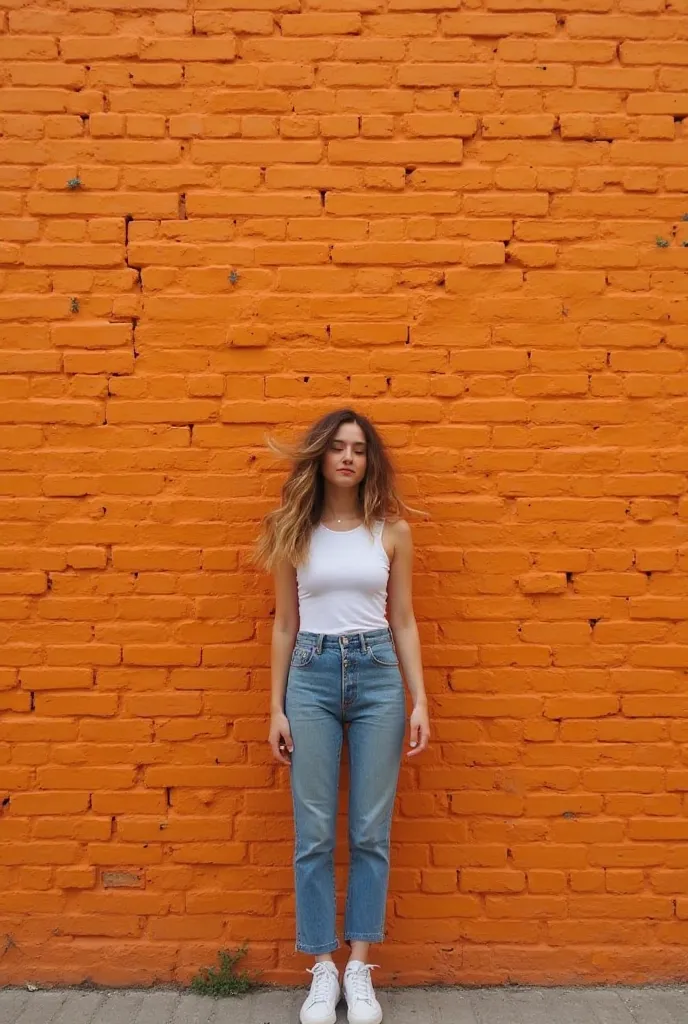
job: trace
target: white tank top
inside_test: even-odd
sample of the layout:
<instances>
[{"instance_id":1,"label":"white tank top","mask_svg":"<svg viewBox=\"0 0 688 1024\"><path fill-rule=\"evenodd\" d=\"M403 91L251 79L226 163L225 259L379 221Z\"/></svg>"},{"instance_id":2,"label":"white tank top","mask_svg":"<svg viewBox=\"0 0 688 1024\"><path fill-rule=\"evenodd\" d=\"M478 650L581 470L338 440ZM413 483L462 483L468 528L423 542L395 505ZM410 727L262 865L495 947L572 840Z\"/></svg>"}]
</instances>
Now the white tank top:
<instances>
[{"instance_id":1,"label":"white tank top","mask_svg":"<svg viewBox=\"0 0 688 1024\"><path fill-rule=\"evenodd\" d=\"M390 563L382 542L384 520L373 523L372 534L363 524L352 530L341 532L331 530L320 524L313 530L307 559L297 570L298 595L301 630L317 633L334 634L374 630L387 627L386 609L387 591Z\"/></svg>"}]
</instances>

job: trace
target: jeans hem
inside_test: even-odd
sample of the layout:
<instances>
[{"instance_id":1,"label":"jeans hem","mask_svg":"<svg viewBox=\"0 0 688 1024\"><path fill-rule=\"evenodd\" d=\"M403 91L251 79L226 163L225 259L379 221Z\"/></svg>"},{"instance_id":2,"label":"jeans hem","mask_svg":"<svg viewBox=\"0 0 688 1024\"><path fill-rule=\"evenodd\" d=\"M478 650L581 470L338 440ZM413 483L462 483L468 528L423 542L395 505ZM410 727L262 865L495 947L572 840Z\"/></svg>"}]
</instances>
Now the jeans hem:
<instances>
[{"instance_id":1,"label":"jeans hem","mask_svg":"<svg viewBox=\"0 0 688 1024\"><path fill-rule=\"evenodd\" d=\"M346 942L357 941L375 942L378 943L384 941L384 935L380 933L359 933L355 934L348 934L344 937Z\"/></svg>"},{"instance_id":2,"label":"jeans hem","mask_svg":"<svg viewBox=\"0 0 688 1024\"><path fill-rule=\"evenodd\" d=\"M338 940L334 940L334 944L331 943L317 946L307 946L297 942L295 946L295 951L314 955L319 955L335 951L341 946Z\"/></svg>"}]
</instances>

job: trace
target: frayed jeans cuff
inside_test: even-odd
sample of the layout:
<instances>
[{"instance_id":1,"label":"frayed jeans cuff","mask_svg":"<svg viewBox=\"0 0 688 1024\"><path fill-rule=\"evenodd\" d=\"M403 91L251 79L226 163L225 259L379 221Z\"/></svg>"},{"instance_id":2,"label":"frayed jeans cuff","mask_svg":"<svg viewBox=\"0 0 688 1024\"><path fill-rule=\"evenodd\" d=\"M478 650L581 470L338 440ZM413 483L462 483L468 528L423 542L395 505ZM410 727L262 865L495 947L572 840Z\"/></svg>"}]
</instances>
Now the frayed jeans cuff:
<instances>
[{"instance_id":1,"label":"frayed jeans cuff","mask_svg":"<svg viewBox=\"0 0 688 1024\"><path fill-rule=\"evenodd\" d=\"M314 955L319 955L329 953L334 951L340 947L340 944L338 940L334 940L334 944L331 943L314 946L306 945L297 941L294 949L298 952Z\"/></svg>"}]
</instances>

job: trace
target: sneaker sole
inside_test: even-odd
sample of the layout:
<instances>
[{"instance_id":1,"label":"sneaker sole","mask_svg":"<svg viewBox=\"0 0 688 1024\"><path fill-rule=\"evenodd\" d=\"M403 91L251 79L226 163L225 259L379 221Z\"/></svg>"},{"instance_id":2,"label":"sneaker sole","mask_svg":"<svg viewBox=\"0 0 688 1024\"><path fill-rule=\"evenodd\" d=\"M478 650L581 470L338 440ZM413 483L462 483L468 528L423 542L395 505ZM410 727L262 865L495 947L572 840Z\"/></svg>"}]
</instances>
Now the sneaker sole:
<instances>
[{"instance_id":1,"label":"sneaker sole","mask_svg":"<svg viewBox=\"0 0 688 1024\"><path fill-rule=\"evenodd\" d=\"M347 1017L349 1024L381 1024L384 1015L381 1010L379 1014L372 1017L368 1017L364 1018L353 1015L349 1012L347 1013Z\"/></svg>"},{"instance_id":2,"label":"sneaker sole","mask_svg":"<svg viewBox=\"0 0 688 1024\"><path fill-rule=\"evenodd\" d=\"M316 1024L336 1024L337 1012L336 1014L336 1008L331 1014L326 1017L322 1017ZM304 1021L303 1015L299 1015L300 1024L313 1024L313 1021Z\"/></svg>"}]
</instances>

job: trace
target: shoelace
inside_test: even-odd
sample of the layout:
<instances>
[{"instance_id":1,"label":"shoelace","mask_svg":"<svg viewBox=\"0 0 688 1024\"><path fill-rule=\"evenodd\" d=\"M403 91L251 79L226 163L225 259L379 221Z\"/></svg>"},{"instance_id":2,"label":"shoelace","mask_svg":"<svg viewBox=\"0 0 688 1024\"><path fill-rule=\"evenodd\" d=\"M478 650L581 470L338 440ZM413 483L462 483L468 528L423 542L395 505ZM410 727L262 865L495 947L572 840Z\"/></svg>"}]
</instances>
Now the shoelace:
<instances>
[{"instance_id":1,"label":"shoelace","mask_svg":"<svg viewBox=\"0 0 688 1024\"><path fill-rule=\"evenodd\" d=\"M354 999L366 1002L371 1005L375 998L372 982L370 975L370 971L380 966L373 964L364 964L347 972L347 979L350 979L353 989Z\"/></svg>"},{"instance_id":2,"label":"shoelace","mask_svg":"<svg viewBox=\"0 0 688 1024\"><path fill-rule=\"evenodd\" d=\"M307 968L308 972L312 974L314 979L308 1001L312 1004L326 1000L329 987L329 976L331 972L326 968L324 964L316 964L313 969Z\"/></svg>"}]
</instances>

